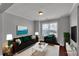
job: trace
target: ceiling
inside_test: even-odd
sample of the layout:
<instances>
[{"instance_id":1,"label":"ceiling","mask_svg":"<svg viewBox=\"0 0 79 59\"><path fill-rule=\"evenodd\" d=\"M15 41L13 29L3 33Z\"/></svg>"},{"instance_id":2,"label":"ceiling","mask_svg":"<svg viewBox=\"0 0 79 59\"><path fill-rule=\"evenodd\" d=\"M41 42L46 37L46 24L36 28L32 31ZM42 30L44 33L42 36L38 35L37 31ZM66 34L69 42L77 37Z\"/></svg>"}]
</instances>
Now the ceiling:
<instances>
[{"instance_id":1,"label":"ceiling","mask_svg":"<svg viewBox=\"0 0 79 59\"><path fill-rule=\"evenodd\" d=\"M14 4L5 11L7 13L8 13L22 17L23 17L30 20L45 20L58 18L64 15L65 15L69 14L71 9L72 9L73 3L16 3ZM38 14L39 11L42 11L44 14L40 16Z\"/></svg>"},{"instance_id":2,"label":"ceiling","mask_svg":"<svg viewBox=\"0 0 79 59\"><path fill-rule=\"evenodd\" d=\"M12 7L10 6L14 3L0 3L0 13L2 13L10 7Z\"/></svg>"}]
</instances>

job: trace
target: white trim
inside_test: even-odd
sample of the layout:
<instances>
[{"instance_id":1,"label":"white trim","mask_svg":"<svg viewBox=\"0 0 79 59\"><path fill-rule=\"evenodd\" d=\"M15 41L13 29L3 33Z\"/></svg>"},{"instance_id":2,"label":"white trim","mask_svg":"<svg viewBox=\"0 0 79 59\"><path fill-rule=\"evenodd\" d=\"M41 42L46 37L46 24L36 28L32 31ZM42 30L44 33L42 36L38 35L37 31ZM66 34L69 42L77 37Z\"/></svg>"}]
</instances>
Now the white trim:
<instances>
[{"instance_id":1,"label":"white trim","mask_svg":"<svg viewBox=\"0 0 79 59\"><path fill-rule=\"evenodd\" d=\"M71 9L69 14L71 14L71 13L76 5L77 5L77 3L73 3L73 5Z\"/></svg>"}]
</instances>

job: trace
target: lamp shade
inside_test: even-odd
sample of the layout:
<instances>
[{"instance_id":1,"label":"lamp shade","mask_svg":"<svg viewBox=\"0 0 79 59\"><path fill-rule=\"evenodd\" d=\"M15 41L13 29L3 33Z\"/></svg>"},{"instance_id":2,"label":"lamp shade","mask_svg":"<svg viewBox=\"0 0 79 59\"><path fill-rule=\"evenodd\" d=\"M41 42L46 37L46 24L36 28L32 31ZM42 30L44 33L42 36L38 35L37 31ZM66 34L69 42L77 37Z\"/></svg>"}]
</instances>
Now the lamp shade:
<instances>
[{"instance_id":1,"label":"lamp shade","mask_svg":"<svg viewBox=\"0 0 79 59\"><path fill-rule=\"evenodd\" d=\"M35 35L39 35L39 32L35 32Z\"/></svg>"},{"instance_id":2,"label":"lamp shade","mask_svg":"<svg viewBox=\"0 0 79 59\"><path fill-rule=\"evenodd\" d=\"M13 39L12 34L7 34L6 36L6 40L12 40Z\"/></svg>"}]
</instances>

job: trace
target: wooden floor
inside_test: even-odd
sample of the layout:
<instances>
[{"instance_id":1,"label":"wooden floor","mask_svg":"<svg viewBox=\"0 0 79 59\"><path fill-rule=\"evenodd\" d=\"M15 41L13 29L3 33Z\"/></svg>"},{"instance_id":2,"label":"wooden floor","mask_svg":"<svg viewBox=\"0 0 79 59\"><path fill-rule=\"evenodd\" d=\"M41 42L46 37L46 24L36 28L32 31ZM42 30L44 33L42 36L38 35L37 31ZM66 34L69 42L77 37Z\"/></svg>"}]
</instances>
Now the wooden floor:
<instances>
[{"instance_id":1,"label":"wooden floor","mask_svg":"<svg viewBox=\"0 0 79 59\"><path fill-rule=\"evenodd\" d=\"M59 56L68 56L66 48L64 46L60 46L59 51Z\"/></svg>"}]
</instances>

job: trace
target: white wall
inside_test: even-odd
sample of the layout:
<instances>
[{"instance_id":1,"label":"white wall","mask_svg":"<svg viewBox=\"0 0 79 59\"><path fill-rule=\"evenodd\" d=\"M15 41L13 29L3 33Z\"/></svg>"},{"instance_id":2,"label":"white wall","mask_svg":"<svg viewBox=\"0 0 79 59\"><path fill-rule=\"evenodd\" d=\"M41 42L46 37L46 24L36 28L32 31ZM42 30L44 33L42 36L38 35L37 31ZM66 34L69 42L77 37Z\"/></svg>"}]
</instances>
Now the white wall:
<instances>
[{"instance_id":1,"label":"white wall","mask_svg":"<svg viewBox=\"0 0 79 59\"><path fill-rule=\"evenodd\" d=\"M16 35L16 26L19 25L27 26L27 27L29 31L30 32L26 35L30 35L34 34L34 25L33 21L28 20L24 18L22 18L18 16L6 13L3 13L2 17L3 15L3 24L4 22L3 27L3 32L4 42L6 38L6 34L7 34L11 33L15 39L15 37L19 37Z\"/></svg>"},{"instance_id":2,"label":"white wall","mask_svg":"<svg viewBox=\"0 0 79 59\"><path fill-rule=\"evenodd\" d=\"M78 49L78 57L79 55L79 5L78 3L77 15L78 20L77 18L78 30L78 34L77 32L78 36L77 34L78 38L78 47L77 45Z\"/></svg>"},{"instance_id":3,"label":"white wall","mask_svg":"<svg viewBox=\"0 0 79 59\"><path fill-rule=\"evenodd\" d=\"M61 17L58 24L58 42L61 44L59 45L64 45L64 32L70 32L70 23L69 16L63 16L65 17Z\"/></svg>"},{"instance_id":4,"label":"white wall","mask_svg":"<svg viewBox=\"0 0 79 59\"><path fill-rule=\"evenodd\" d=\"M3 39L2 41L3 37L3 20L2 13L12 5L12 3L9 4L5 3L3 5L3 2L0 6L0 55L2 55L2 47Z\"/></svg>"},{"instance_id":5,"label":"white wall","mask_svg":"<svg viewBox=\"0 0 79 59\"><path fill-rule=\"evenodd\" d=\"M69 44L74 46L72 47L75 47L77 52L78 52L77 54L79 55L79 49L78 46L79 46L78 41L79 43L78 34L78 16L77 18L78 14L78 6L79 4L75 4L75 5L70 15L70 27L75 26L77 26L77 42L75 42L72 40L71 39L71 44Z\"/></svg>"},{"instance_id":6,"label":"white wall","mask_svg":"<svg viewBox=\"0 0 79 59\"><path fill-rule=\"evenodd\" d=\"M1 51L2 47L2 14L0 14L0 56L2 53L2 49Z\"/></svg>"},{"instance_id":7,"label":"white wall","mask_svg":"<svg viewBox=\"0 0 79 59\"><path fill-rule=\"evenodd\" d=\"M75 6L72 11L70 15L70 26L77 26L77 6Z\"/></svg>"},{"instance_id":8,"label":"white wall","mask_svg":"<svg viewBox=\"0 0 79 59\"><path fill-rule=\"evenodd\" d=\"M77 26L77 6L74 6L74 7L70 15L70 27L74 26ZM71 39L71 44L73 42ZM71 29L72 28L70 28L70 29Z\"/></svg>"}]
</instances>

